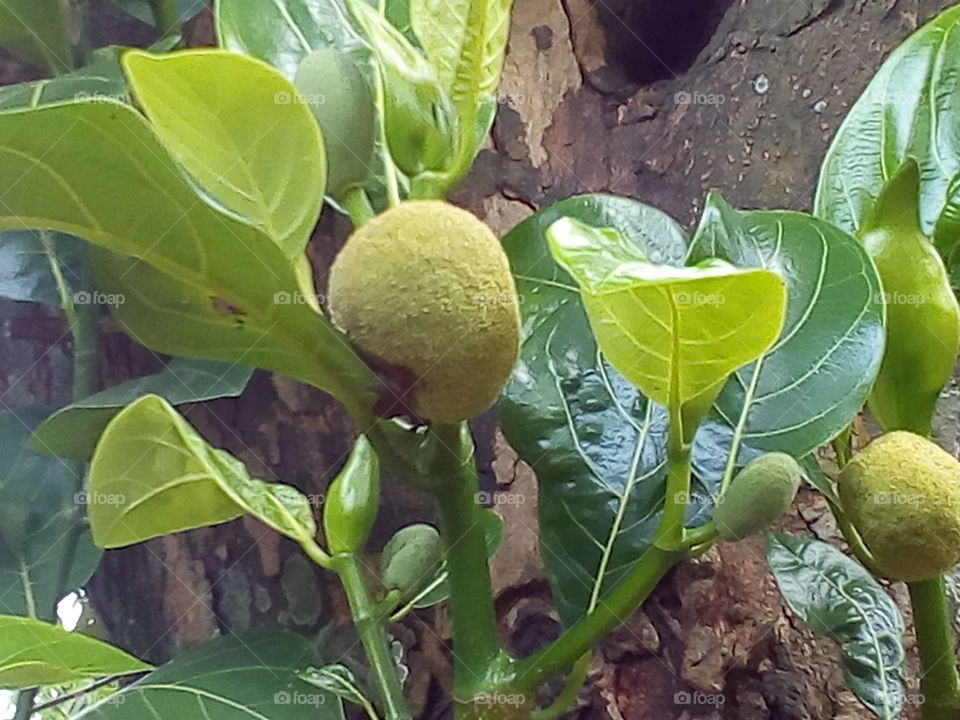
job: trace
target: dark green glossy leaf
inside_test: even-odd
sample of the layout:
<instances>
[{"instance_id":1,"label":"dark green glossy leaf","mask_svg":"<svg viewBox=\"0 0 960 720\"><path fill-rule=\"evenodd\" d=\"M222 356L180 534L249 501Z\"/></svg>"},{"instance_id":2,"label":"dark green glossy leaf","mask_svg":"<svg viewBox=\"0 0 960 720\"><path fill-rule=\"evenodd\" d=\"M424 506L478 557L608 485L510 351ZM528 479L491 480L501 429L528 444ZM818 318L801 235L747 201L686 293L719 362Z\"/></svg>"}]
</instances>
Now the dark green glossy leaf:
<instances>
[{"instance_id":1,"label":"dark green glossy leaf","mask_svg":"<svg viewBox=\"0 0 960 720\"><path fill-rule=\"evenodd\" d=\"M69 4L64 0L3 0L0 4L0 46L19 58L52 75L67 71L74 67L73 51L70 40L69 21Z\"/></svg>"},{"instance_id":2,"label":"dark green glossy leaf","mask_svg":"<svg viewBox=\"0 0 960 720\"><path fill-rule=\"evenodd\" d=\"M165 534L226 522L245 514L252 515L273 529L299 542L311 542L317 530L308 499L293 487L251 478L242 462L225 451L210 447L166 401L155 395L147 395L124 408L109 422L98 443L90 467L90 493L92 500L89 515L95 543L102 548L120 547Z\"/></svg>"},{"instance_id":3,"label":"dark green glossy leaf","mask_svg":"<svg viewBox=\"0 0 960 720\"><path fill-rule=\"evenodd\" d=\"M0 232L0 296L13 300L39 302L57 308L61 307L61 298L52 270L52 264L56 262L67 285L72 288L84 287L89 270L86 246L81 240L59 233L46 233L46 244L40 232L24 231Z\"/></svg>"},{"instance_id":4,"label":"dark green glossy leaf","mask_svg":"<svg viewBox=\"0 0 960 720\"><path fill-rule=\"evenodd\" d=\"M567 215L597 227L610 227L636 242L652 262L681 265L686 254L686 238L681 228L664 213L626 198L594 195L571 198L544 209L512 230L503 238L522 300L523 342L520 362L501 400L501 422L508 441L538 475L541 546L555 600L565 623L572 623L621 579L649 545L663 498L666 420L663 410L650 402L601 358L575 283L552 259L545 240L546 229Z\"/></svg>"},{"instance_id":5,"label":"dark green glossy leaf","mask_svg":"<svg viewBox=\"0 0 960 720\"><path fill-rule=\"evenodd\" d=\"M956 132L960 111L960 77L955 70L960 60L960 6L949 8L914 33L889 56L850 111L835 136L822 167L815 203L815 214L832 222L848 232L857 234L872 210L882 188L909 156L915 157L921 165L920 205L921 230L934 239L955 277L960 236L956 222L958 211L958 174L960 170L960 135Z\"/></svg>"},{"instance_id":6,"label":"dark green glossy leaf","mask_svg":"<svg viewBox=\"0 0 960 720\"><path fill-rule=\"evenodd\" d=\"M853 237L824 222L801 213L768 211L738 213L717 196L711 195L690 250L691 263L715 256L740 267L766 267L776 270L786 281L788 296L787 319L778 342L761 358L740 368L719 394L712 412L698 434L694 449L694 470L711 486L718 480L718 459L729 459L721 475L728 482L735 470L761 452L781 451L800 458L844 430L864 402L879 368L883 350L883 306L879 279L866 252Z\"/></svg>"},{"instance_id":7,"label":"dark green glossy leaf","mask_svg":"<svg viewBox=\"0 0 960 720\"><path fill-rule=\"evenodd\" d=\"M5 459L0 475L0 614L15 615L35 614L42 619L53 620L55 603L65 594L83 585L99 563L100 551L92 545L89 532L82 527L84 506L89 500L85 493L74 494L80 482L76 467L58 458L38 454L26 447L30 432L46 418L47 411L40 408L26 408L0 414L0 457ZM63 573L67 580L61 593Z\"/></svg>"},{"instance_id":8,"label":"dark green glossy leaf","mask_svg":"<svg viewBox=\"0 0 960 720\"><path fill-rule=\"evenodd\" d=\"M904 651L900 639L904 629L902 618L896 605L877 582L864 568L825 542L782 534L770 534L767 543L767 559L784 600L793 612L814 632L831 638L839 644L843 655L843 673L848 686L861 702L879 717L890 720L900 717L904 691L903 680Z\"/></svg>"},{"instance_id":9,"label":"dark green glossy leaf","mask_svg":"<svg viewBox=\"0 0 960 720\"><path fill-rule=\"evenodd\" d=\"M229 720L344 720L340 698L299 679L298 674L317 662L310 643L305 638L283 631L257 630L239 635L224 636L204 645L183 652L172 661L78 715L75 720L128 720L132 718Z\"/></svg>"},{"instance_id":10,"label":"dark green glossy leaf","mask_svg":"<svg viewBox=\"0 0 960 720\"><path fill-rule=\"evenodd\" d=\"M94 447L107 423L125 406L146 394L158 395L173 405L211 400L218 398L240 396L254 371L247 367L206 360L174 358L158 373L130 380L90 396L55 412L35 431L30 445L39 451L86 461L92 456Z\"/></svg>"},{"instance_id":11,"label":"dark green glossy leaf","mask_svg":"<svg viewBox=\"0 0 960 720\"><path fill-rule=\"evenodd\" d=\"M0 615L0 687L19 689L66 683L71 681L108 675L127 675L151 670L151 666L119 649L92 637L64 630L61 626L32 618Z\"/></svg>"}]
</instances>

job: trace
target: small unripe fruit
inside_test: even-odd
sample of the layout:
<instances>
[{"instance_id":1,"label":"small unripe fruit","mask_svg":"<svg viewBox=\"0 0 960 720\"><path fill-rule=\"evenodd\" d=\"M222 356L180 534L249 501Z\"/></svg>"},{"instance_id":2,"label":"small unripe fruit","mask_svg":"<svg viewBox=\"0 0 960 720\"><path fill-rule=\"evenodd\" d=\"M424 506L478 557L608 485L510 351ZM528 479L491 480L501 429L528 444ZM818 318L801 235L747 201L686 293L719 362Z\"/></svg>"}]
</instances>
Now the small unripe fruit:
<instances>
[{"instance_id":1,"label":"small unripe fruit","mask_svg":"<svg viewBox=\"0 0 960 720\"><path fill-rule=\"evenodd\" d=\"M470 213L439 201L411 201L398 205L364 224L350 237L331 268L329 283L329 308L334 322L360 351L369 356L394 395L381 399L394 405L398 396L407 409L423 419L452 423L470 418L489 408L497 399L517 360L519 349L519 306L514 282L505 253L491 230ZM378 408L385 415L392 408Z\"/></svg>"},{"instance_id":2,"label":"small unripe fruit","mask_svg":"<svg viewBox=\"0 0 960 720\"><path fill-rule=\"evenodd\" d=\"M878 567L890 579L914 582L935 578L960 562L960 464L955 458L932 442L915 434L900 431L887 434L874 441L848 463L839 477L838 486L842 506L871 552Z\"/></svg>"},{"instance_id":3,"label":"small unripe fruit","mask_svg":"<svg viewBox=\"0 0 960 720\"><path fill-rule=\"evenodd\" d=\"M431 525L419 523L401 528L385 546L381 560L381 579L386 588L399 590L401 601L409 600L432 579L442 560L443 554L442 542L438 531Z\"/></svg>"},{"instance_id":4,"label":"small unripe fruit","mask_svg":"<svg viewBox=\"0 0 960 720\"><path fill-rule=\"evenodd\" d=\"M760 532L781 517L790 506L798 491L804 473L793 457L784 453L774 452L762 455L747 464L733 480L717 502L713 516L719 540L735 542Z\"/></svg>"}]
</instances>

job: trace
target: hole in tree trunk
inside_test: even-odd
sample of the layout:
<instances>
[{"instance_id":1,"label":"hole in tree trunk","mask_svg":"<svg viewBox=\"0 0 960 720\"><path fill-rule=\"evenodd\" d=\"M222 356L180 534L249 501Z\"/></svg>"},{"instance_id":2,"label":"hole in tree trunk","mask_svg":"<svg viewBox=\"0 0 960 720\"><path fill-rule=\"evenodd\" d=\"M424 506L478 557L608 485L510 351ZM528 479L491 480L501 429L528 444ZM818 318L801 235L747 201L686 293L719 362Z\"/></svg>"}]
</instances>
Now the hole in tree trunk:
<instances>
[{"instance_id":1,"label":"hole in tree trunk","mask_svg":"<svg viewBox=\"0 0 960 720\"><path fill-rule=\"evenodd\" d=\"M681 75L691 67L699 54L708 44L733 0L595 0L598 15L607 33L609 53L608 61L615 64L632 81L644 85Z\"/></svg>"}]
</instances>

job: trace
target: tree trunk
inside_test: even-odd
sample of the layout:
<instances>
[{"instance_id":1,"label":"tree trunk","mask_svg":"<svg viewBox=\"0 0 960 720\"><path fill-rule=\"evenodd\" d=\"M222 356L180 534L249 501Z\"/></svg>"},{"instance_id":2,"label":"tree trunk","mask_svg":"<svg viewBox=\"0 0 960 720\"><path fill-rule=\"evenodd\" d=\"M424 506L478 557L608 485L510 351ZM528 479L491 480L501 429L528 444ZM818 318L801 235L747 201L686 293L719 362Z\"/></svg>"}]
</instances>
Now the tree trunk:
<instances>
[{"instance_id":1,"label":"tree trunk","mask_svg":"<svg viewBox=\"0 0 960 720\"><path fill-rule=\"evenodd\" d=\"M708 190L717 189L735 206L809 210L818 169L829 139L884 57L913 29L950 3L945 0L517 0L493 141L452 199L478 213L501 233L539 207L578 192L611 192L639 198L694 226ZM668 718L815 719L869 717L843 685L836 647L804 630L784 608L764 562L761 539L712 549L703 559L674 568L643 609L598 648L575 717L639 720ZM292 544L251 520L239 520L219 527L188 532L108 553L87 591L113 641L156 663L219 632L273 624L314 635L332 661L355 644L348 632L326 630L348 616L332 577L314 569ZM353 431L344 413L325 395L280 377L257 372L245 396L186 409L187 416L210 441L237 454L256 477L292 483L318 500L349 447ZM556 633L558 625L537 553L535 479L501 440L493 464L499 485L524 494L528 503L503 507L508 534L493 568L504 633L512 648L528 652ZM4 402L11 406L39 400L64 402L69 373L68 351L57 345L32 364L62 331L60 322L8 303L0 307ZM449 689L448 624L444 611L432 609L394 628L412 672L407 691L422 717L442 717L448 711L441 699ZM380 542L401 524L432 516L422 497L390 484L376 534ZM784 527L834 541L839 537L821 498L806 490ZM111 382L144 372L156 362L149 353L113 338L104 352ZM311 247L320 282L348 225L328 210ZM494 456L490 418L475 426L485 470ZM958 413L951 406L941 419L951 433ZM699 704L697 692L714 694L713 704ZM202 20L197 25L201 40L210 27ZM890 588L902 602L902 586Z\"/></svg>"}]
</instances>

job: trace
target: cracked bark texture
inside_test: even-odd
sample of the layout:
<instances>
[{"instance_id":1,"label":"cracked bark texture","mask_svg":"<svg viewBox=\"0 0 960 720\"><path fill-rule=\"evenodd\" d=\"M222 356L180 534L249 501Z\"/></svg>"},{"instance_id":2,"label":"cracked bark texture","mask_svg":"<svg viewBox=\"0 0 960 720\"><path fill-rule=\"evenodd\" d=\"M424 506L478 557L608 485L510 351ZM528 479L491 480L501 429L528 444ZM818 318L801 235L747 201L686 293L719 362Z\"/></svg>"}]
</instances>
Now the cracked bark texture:
<instances>
[{"instance_id":1,"label":"cracked bark texture","mask_svg":"<svg viewBox=\"0 0 960 720\"><path fill-rule=\"evenodd\" d=\"M493 140L453 198L503 232L537 208L572 194L603 191L627 195L662 208L692 227L708 190L718 190L736 206L809 209L818 168L830 137L881 61L909 32L949 4L944 0L532 0L517 0ZM569 718L645 720L704 718L811 720L869 717L843 686L836 647L801 628L783 607L764 562L761 539L721 547L671 572L641 611L597 648L587 684ZM352 633L330 627L349 616L334 582L304 561L295 547L254 521L243 520L108 552L87 591L111 640L156 663L219 632L275 624L313 635L328 658L357 655ZM354 432L344 414L326 395L284 379L258 372L243 397L184 409L208 440L240 456L256 476L291 483L318 499L349 447ZM493 420L489 416L474 425L484 477L527 501L498 507L507 520L507 536L493 566L504 638L513 649L528 653L559 631L536 544L536 480L501 440L493 444ZM0 395L7 406L67 402L70 362L61 319L35 307L0 304ZM421 612L394 629L411 672L406 691L420 717L448 717L449 620L442 608ZM159 365L154 355L111 333L103 350L104 385L150 371ZM431 517L423 498L390 483L373 547L401 524ZM805 490L783 528L838 542L838 535L823 501ZM328 210L310 248L320 282L348 225ZM940 439L956 454L960 391L952 387L940 416ZM699 692L722 696L723 704L677 705L674 694ZM210 40L209 18L200 18L190 30L195 45ZM131 34L111 25L100 31L106 41L121 42ZM0 82L24 77L0 62ZM905 592L896 585L890 591L903 603Z\"/></svg>"}]
</instances>

